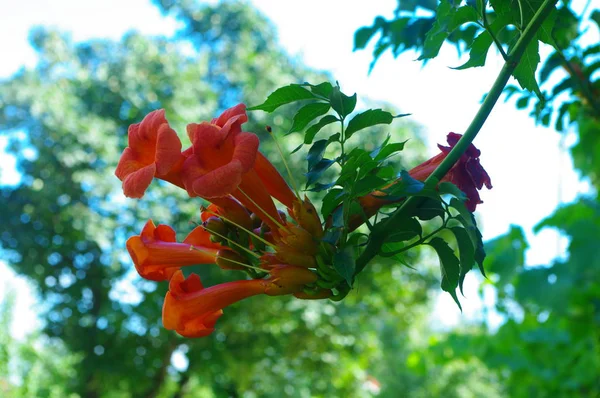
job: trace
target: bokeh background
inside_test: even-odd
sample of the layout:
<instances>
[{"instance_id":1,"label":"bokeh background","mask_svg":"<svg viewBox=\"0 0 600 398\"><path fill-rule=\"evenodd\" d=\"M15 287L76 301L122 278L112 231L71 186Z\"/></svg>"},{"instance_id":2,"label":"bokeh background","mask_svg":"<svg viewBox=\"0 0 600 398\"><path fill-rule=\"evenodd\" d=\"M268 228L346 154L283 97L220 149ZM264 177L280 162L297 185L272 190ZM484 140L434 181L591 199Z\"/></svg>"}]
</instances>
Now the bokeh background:
<instances>
[{"instance_id":1,"label":"bokeh background","mask_svg":"<svg viewBox=\"0 0 600 398\"><path fill-rule=\"evenodd\" d=\"M280 2L272 0L206 2L186 0L78 1L0 1L0 275L0 396L13 397L517 397L599 397L600 391L600 210L597 193L600 152L600 114L593 107L598 98L598 29L597 0L570 3L581 35L564 54L580 61L595 98L584 98L573 83L556 92L556 101L569 103L570 122L556 132L557 107L550 123L536 122L534 101L524 101L517 95L497 106L475 142L482 151L482 163L491 176L495 189L483 192L477 215L486 243L488 280L474 271L467 276L462 314L448 295L440 295L437 259L429 251L415 252L409 260L414 269L387 261L374 262L360 278L354 291L341 303L309 302L283 298L255 297L227 309L214 336L189 341L162 329L160 316L165 287L139 279L123 245L128 236L138 233L147 219L172 225L183 237L191 229L201 203L168 185L154 184L142 201L124 199L113 170L127 139L127 127L154 109L165 107L168 119L183 139L186 123L207 120L236 103L260 104L274 88L291 83L339 80L344 93L358 92L360 107L380 106L394 112L413 114L354 142L368 149L390 133L394 140L411 139L401 157L395 160L398 170L412 167L432 154L449 131L463 132L504 61L492 49L485 67L460 71L449 69L464 62L466 55L449 45L423 67L414 48L395 56L385 51L369 74L375 42L364 51L353 52L353 33L379 15L392 20L417 2L389 0L363 2L333 1ZM262 136L261 150L283 171L283 163L263 129L267 123L281 134L289 129L294 108L268 113L252 112L246 129ZM541 87L551 92L571 75L559 68ZM197 267L207 285L224 281L217 268ZM302 151L286 158L300 180L306 167ZM292 134L282 142L290 153L302 139ZM541 47L542 63L551 57L552 50Z\"/></svg>"}]
</instances>

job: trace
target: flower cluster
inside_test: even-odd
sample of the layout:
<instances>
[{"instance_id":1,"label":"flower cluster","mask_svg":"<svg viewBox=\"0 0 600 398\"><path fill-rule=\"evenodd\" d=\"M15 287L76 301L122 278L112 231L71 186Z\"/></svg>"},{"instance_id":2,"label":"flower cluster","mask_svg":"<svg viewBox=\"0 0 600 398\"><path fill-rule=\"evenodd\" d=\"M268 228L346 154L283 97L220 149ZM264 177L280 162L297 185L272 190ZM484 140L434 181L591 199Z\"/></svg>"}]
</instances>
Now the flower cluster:
<instances>
[{"instance_id":1,"label":"flower cluster","mask_svg":"<svg viewBox=\"0 0 600 398\"><path fill-rule=\"evenodd\" d=\"M255 134L242 131L242 125L248 120L244 103L223 111L219 117L207 122L189 124L186 130L192 145L183 151L181 141L166 119L164 109L151 112L140 123L130 126L128 134L129 145L124 151L114 174L122 180L125 196L141 198L154 178L165 180L185 190L190 197L200 197L212 203L200 211L201 224L191 231L183 241L178 242L173 228L148 221L139 235L129 238L126 245L139 275L148 280L169 282L169 290L165 298L162 318L165 327L187 337L207 336L214 331L214 327L224 308L242 299L261 294L272 296L291 295L301 299L341 299L349 292L354 274L339 271L340 262L333 266L336 250L346 248L330 235L325 240L323 226L315 208L309 200L292 191L284 179L269 160L258 151L259 141ZM467 195L466 207L472 212L481 201L478 192L484 185L491 189L491 180L479 162L480 151L471 145L442 181L451 181ZM205 288L197 274L184 277L181 268L199 264L215 264L226 272L230 270L243 270L248 277ZM401 180L396 180L385 188L357 198L365 214L352 215L344 228L347 232L356 228L385 205L402 198L390 197L385 191ZM423 181L431 174L461 138L459 134L449 133L447 146L439 145L441 153L409 171L410 177ZM275 199L286 211L277 210Z\"/></svg>"},{"instance_id":2,"label":"flower cluster","mask_svg":"<svg viewBox=\"0 0 600 398\"><path fill-rule=\"evenodd\" d=\"M125 196L141 198L154 178L162 179L186 190L190 197L201 197L213 203L201 211L202 224L197 227L181 242L177 242L175 230L166 225L156 225L149 219L139 236L128 238L127 248L141 277L156 281L170 281L163 308L163 323L165 327L187 337L207 336L212 332L225 307L243 299L260 294L274 296L291 294L303 299L328 298L334 293L317 282L319 277L317 256L320 250L320 239L323 235L322 224L313 205L307 199L296 196L270 161L258 151L259 141L255 134L242 131L242 124L248 120L243 103L225 111L211 122L193 123L186 127L192 146L182 151L181 141L166 119L164 109L152 112L140 123L130 126L128 134L129 146L124 150L115 173L122 181ZM216 264L224 270L245 270L251 279L237 280L205 288L197 274L184 277L180 267L196 264ZM286 207L287 214L277 210L273 198Z\"/></svg>"}]
</instances>

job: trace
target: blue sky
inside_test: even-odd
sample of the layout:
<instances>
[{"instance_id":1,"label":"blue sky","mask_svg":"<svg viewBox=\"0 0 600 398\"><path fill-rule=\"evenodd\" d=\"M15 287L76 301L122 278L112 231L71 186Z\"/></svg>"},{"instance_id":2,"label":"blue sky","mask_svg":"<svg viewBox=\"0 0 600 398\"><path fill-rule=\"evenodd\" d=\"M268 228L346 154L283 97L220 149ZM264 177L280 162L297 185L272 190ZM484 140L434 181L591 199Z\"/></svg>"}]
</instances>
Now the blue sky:
<instances>
[{"instance_id":1,"label":"blue sky","mask_svg":"<svg viewBox=\"0 0 600 398\"><path fill-rule=\"evenodd\" d=\"M443 46L440 56L423 67L416 59L418 55L407 53L395 61L389 53L383 55L371 74L367 74L371 58L371 50L352 53L354 31L361 26L371 24L376 15L392 16L397 0L346 1L342 0L309 0L299 1L253 0L253 4L276 24L281 43L289 53L314 68L331 71L345 91L392 103L424 126L431 153L436 153L435 143L443 142L449 130L460 133L465 130L478 109L481 98L492 84L502 65L502 58L490 50L486 67L459 71L448 68L461 64L453 47ZM516 110L513 103L499 102L474 143L482 152L481 161L492 178L494 190L481 192L484 203L477 208L485 240L508 231L510 224L522 225L527 233L532 247L527 254L527 263L531 265L548 263L555 257L563 254L566 242L553 231L545 230L534 237L530 229L560 204L572 201L578 194L589 190L589 184L580 180L572 168L570 156L564 150L574 139L573 133L561 136L551 130L536 126L526 112ZM53 26L70 33L74 40L80 41L95 37L118 39L126 32L133 29L146 34L172 34L178 26L176 21L163 17L148 0L89 0L85 1L69 0L0 2L0 15L4 16L0 31L0 51L5 55L0 65L0 78L7 77L23 66L33 67L37 59L27 40L29 29L35 25ZM482 304L473 298L479 283L476 277L468 276L466 283L467 300L462 300L466 317L478 317ZM438 300L438 316L443 324L452 325L458 323L461 315L449 296L445 295ZM17 180L11 159L2 153L0 184ZM34 301L32 294L19 295L17 312L24 312ZM21 321L13 332L20 336L27 330L23 325L32 324L33 314ZM26 283L19 279L9 278L9 282L0 282L0 298L7 291L9 283ZM0 151L7 141L0 136Z\"/></svg>"}]
</instances>

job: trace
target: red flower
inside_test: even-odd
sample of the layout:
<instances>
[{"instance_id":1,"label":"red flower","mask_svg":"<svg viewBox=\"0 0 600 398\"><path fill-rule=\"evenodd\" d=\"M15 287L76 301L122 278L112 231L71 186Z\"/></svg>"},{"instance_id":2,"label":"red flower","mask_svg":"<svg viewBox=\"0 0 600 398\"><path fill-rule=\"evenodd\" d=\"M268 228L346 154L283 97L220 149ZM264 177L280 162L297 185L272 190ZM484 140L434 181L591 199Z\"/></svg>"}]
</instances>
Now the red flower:
<instances>
[{"instance_id":1,"label":"red flower","mask_svg":"<svg viewBox=\"0 0 600 398\"><path fill-rule=\"evenodd\" d=\"M441 182L448 181L454 184L467 195L466 207L473 213L477 205L483 203L478 192L485 185L488 189L492 189L491 179L480 163L479 157L481 153L473 144L470 144L467 150L444 177ZM410 176L421 181L425 181L446 157L451 150L462 136L462 135L452 132L447 135L447 141L450 146L437 145L442 152L409 171ZM383 206L394 202L387 199L385 193L381 191L376 191L358 199L367 217L371 217ZM364 222L364 217L360 215L352 218L349 223L349 229L354 230ZM400 199L395 202L403 200L404 199Z\"/></svg>"},{"instance_id":2,"label":"red flower","mask_svg":"<svg viewBox=\"0 0 600 398\"><path fill-rule=\"evenodd\" d=\"M217 253L223 246L210 241L210 234L201 227L196 228L180 243L176 242L175 230L166 225L155 226L150 219L144 227L140 235L131 237L127 241L126 246L134 262L136 269L140 275L146 279L157 281L168 280L182 266L198 264L208 264L215 263Z\"/></svg>"},{"instance_id":3,"label":"red flower","mask_svg":"<svg viewBox=\"0 0 600 398\"><path fill-rule=\"evenodd\" d=\"M178 170L181 166L185 157L181 152L182 145L176 133L169 125L165 117L165 111L161 109L150 113L139 123L129 126L128 137L129 146L123 151L115 172L116 176L123 182L123 190L126 197L141 198L154 177L158 177L181 187L183 186Z\"/></svg>"},{"instance_id":4,"label":"red flower","mask_svg":"<svg viewBox=\"0 0 600 398\"><path fill-rule=\"evenodd\" d=\"M491 180L485 169L481 166L479 157L481 153L473 144L470 144L466 151L445 176L441 181L448 181L453 183L462 191L466 194L468 199L466 205L471 212L475 211L477 204L483 203L478 192L485 185L488 189L492 188ZM462 135L452 132L447 135L447 141L450 146L445 146L438 144L441 153L409 171L409 173L413 178L423 181L434 171L458 142Z\"/></svg>"},{"instance_id":5,"label":"red flower","mask_svg":"<svg viewBox=\"0 0 600 398\"><path fill-rule=\"evenodd\" d=\"M261 294L274 295L280 295L301 292L305 284L315 282L317 277L314 273L303 268L285 265L276 265L270 272L272 276L268 279L241 280L221 284L206 288L202 284L200 278L195 274L191 274L186 280L181 271L177 271L170 280L169 291L166 296L163 307L163 324L166 329L173 330L185 337L199 337L206 336L213 332L216 321L223 313L223 308L249 297Z\"/></svg>"},{"instance_id":6,"label":"red flower","mask_svg":"<svg viewBox=\"0 0 600 398\"><path fill-rule=\"evenodd\" d=\"M256 214L271 227L275 234L282 221L273 202L271 195L290 207L294 195L283 179L269 161L258 152L259 141L257 136L251 133L241 132L241 124L246 120L245 105L241 104L225 111L221 116L210 123L190 124L187 128L189 137L192 142L193 154L186 159L183 168L183 182L190 196L199 196L210 200L231 195L251 211Z\"/></svg>"}]
</instances>

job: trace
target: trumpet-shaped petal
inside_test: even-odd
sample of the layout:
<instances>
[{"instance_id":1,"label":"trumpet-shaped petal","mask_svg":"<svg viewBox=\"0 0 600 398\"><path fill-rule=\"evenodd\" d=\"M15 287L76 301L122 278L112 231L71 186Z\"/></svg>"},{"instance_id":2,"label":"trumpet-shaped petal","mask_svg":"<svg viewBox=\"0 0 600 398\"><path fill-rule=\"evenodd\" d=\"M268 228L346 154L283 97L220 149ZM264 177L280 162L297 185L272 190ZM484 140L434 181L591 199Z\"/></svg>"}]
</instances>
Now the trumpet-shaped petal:
<instances>
[{"instance_id":1,"label":"trumpet-shaped petal","mask_svg":"<svg viewBox=\"0 0 600 398\"><path fill-rule=\"evenodd\" d=\"M175 330L181 335L185 337L202 337L211 334L214 330L214 325L223 312L220 308L190 315L184 311L186 300L188 300L196 294L204 290L204 288L198 275L192 274L186 279L181 271L177 271L170 280L169 287L169 291L164 299L162 319L164 327L170 330Z\"/></svg>"},{"instance_id":2,"label":"trumpet-shaped petal","mask_svg":"<svg viewBox=\"0 0 600 398\"><path fill-rule=\"evenodd\" d=\"M235 134L241 132L241 125L248 120L246 113L246 104L241 103L233 107L227 109L217 118L212 119L211 124L213 124L226 129L230 129Z\"/></svg>"},{"instance_id":3,"label":"trumpet-shaped petal","mask_svg":"<svg viewBox=\"0 0 600 398\"><path fill-rule=\"evenodd\" d=\"M221 116L210 123L190 124L187 128L189 137L192 142L193 154L188 157L183 165L184 185L190 196L199 196L211 200L231 195L252 212L256 214L270 226L272 230L276 231L281 221L271 197L272 194L281 201L291 205L289 187L275 169L258 151L259 141L257 136L251 133L241 132L241 124L247 120L244 104L241 104L225 111ZM260 176L255 169L257 158L259 166Z\"/></svg>"},{"instance_id":4,"label":"trumpet-shaped petal","mask_svg":"<svg viewBox=\"0 0 600 398\"><path fill-rule=\"evenodd\" d=\"M177 271L171 279L169 289L163 305L163 324L166 329L173 330L185 337L199 337L209 335L214 329L215 322L222 314L222 309L236 302L252 296L264 293L269 282L265 280L244 280L225 283L206 288L203 287L198 276L194 274L185 279L181 271Z\"/></svg>"},{"instance_id":5,"label":"trumpet-shaped petal","mask_svg":"<svg viewBox=\"0 0 600 398\"><path fill-rule=\"evenodd\" d=\"M243 174L247 172L253 167L259 143L257 135L249 133L230 134L231 130L226 130L218 126L204 122L200 124L188 124L188 134L192 142L193 154L184 162L184 184L190 196L199 196L210 199L210 198L226 196L235 191L241 182Z\"/></svg>"},{"instance_id":6,"label":"trumpet-shaped petal","mask_svg":"<svg viewBox=\"0 0 600 398\"><path fill-rule=\"evenodd\" d=\"M296 198L294 194L282 176L273 165L262 153L258 152L254 166L254 170L262 181L270 195L287 207L291 209Z\"/></svg>"},{"instance_id":7,"label":"trumpet-shaped petal","mask_svg":"<svg viewBox=\"0 0 600 398\"><path fill-rule=\"evenodd\" d=\"M213 332L216 321L222 314L225 307L247 298L261 294L273 296L292 294L301 292L304 286L317 280L316 274L304 268L287 265L278 264L271 267L269 279L260 279L235 281L204 288L198 276L194 274L185 279L182 272L178 270L170 280L169 291L166 296L163 307L163 324L166 329L173 330L185 337L199 337L206 336Z\"/></svg>"},{"instance_id":8,"label":"trumpet-shaped petal","mask_svg":"<svg viewBox=\"0 0 600 398\"><path fill-rule=\"evenodd\" d=\"M142 197L145 191L155 176L165 179L179 186L184 186L176 173L172 173L173 169L182 164L184 156L181 152L182 145L176 133L169 125L164 115L165 111L161 109L150 113L139 123L131 125L128 132L129 146L124 150L114 174L123 182L123 189L126 196L136 198Z\"/></svg>"},{"instance_id":9,"label":"trumpet-shaped petal","mask_svg":"<svg viewBox=\"0 0 600 398\"><path fill-rule=\"evenodd\" d=\"M176 271L182 266L215 263L217 252L222 246L210 241L210 234L201 227L195 228L185 239L182 243L177 243L174 229L166 225L155 226L150 219L144 227L140 235L129 238L126 244L128 250L139 274L146 279L157 281L169 280Z\"/></svg>"}]
</instances>

